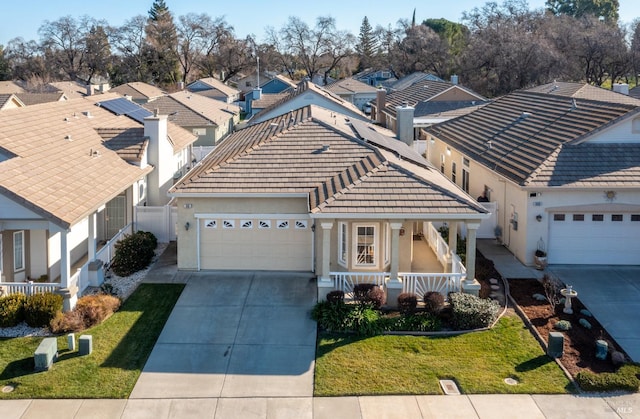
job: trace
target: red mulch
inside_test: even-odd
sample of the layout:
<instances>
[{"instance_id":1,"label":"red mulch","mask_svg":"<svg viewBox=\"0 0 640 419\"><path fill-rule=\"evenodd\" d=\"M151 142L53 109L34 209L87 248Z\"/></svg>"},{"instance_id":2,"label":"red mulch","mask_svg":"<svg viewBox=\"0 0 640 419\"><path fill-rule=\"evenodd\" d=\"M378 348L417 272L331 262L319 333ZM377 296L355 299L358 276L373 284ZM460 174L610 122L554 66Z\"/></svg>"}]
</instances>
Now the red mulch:
<instances>
[{"instance_id":1,"label":"red mulch","mask_svg":"<svg viewBox=\"0 0 640 419\"><path fill-rule=\"evenodd\" d=\"M617 368L608 360L602 361L595 358L596 348L596 340L603 339L609 343L609 350L622 351L595 318L582 316L579 311L585 308L578 298L572 299L573 314L567 314L563 313L564 304L557 305L554 313L549 302L533 299L534 293L545 295L542 283L535 279L509 279L510 295L526 315L543 339L548 342L549 331L557 331L553 327L559 320L567 320L571 322L573 328L564 332L564 354L560 361L573 377L584 368L596 373L603 372L614 372ZM476 275L482 286L481 297L486 297L489 292L488 278L502 278L495 269L492 261L485 259L479 252L477 256ZM579 324L579 318L586 318L593 327L588 330Z\"/></svg>"}]
</instances>

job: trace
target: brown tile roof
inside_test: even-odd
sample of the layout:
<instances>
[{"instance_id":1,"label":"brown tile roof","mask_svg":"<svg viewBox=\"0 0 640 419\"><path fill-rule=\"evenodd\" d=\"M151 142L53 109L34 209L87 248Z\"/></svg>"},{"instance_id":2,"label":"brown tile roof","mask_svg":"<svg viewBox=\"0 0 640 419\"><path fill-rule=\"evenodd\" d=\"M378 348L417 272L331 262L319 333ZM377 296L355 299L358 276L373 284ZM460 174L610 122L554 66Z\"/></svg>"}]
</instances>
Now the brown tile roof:
<instances>
[{"instance_id":1,"label":"brown tile roof","mask_svg":"<svg viewBox=\"0 0 640 419\"><path fill-rule=\"evenodd\" d=\"M168 95L188 109L216 125L221 126L228 124L229 120L239 115L239 109L238 107L186 91L182 91Z\"/></svg>"},{"instance_id":2,"label":"brown tile roof","mask_svg":"<svg viewBox=\"0 0 640 419\"><path fill-rule=\"evenodd\" d=\"M460 85L455 85L449 82L439 81L423 81L425 82L416 83L405 89L396 91L386 96L385 109L385 113L395 117L396 115L396 107L400 106L405 102L410 106L415 107L424 102L436 101L438 97L446 92L453 91L459 91L463 103L475 101L483 102L488 99Z\"/></svg>"},{"instance_id":3,"label":"brown tile roof","mask_svg":"<svg viewBox=\"0 0 640 419\"><path fill-rule=\"evenodd\" d=\"M116 152L123 160L133 164L139 165L146 150L149 142L148 137L144 137L144 128L97 128L96 131L104 139L104 145L111 150Z\"/></svg>"},{"instance_id":4,"label":"brown tile roof","mask_svg":"<svg viewBox=\"0 0 640 419\"><path fill-rule=\"evenodd\" d=\"M202 78L197 81L205 84L209 86L213 89L217 90L226 96L229 97L235 96L239 94L238 90L232 87L225 84L220 80L216 78L212 77L208 77L206 78Z\"/></svg>"},{"instance_id":5,"label":"brown tile roof","mask_svg":"<svg viewBox=\"0 0 640 419\"><path fill-rule=\"evenodd\" d=\"M26 92L25 91L21 86L12 81L0 81L0 94L22 93Z\"/></svg>"},{"instance_id":6,"label":"brown tile roof","mask_svg":"<svg viewBox=\"0 0 640 419\"><path fill-rule=\"evenodd\" d=\"M326 86L325 85L325 89L338 95L343 94L370 93L375 94L378 90L373 86L369 85L352 78L346 78L337 81Z\"/></svg>"},{"instance_id":7,"label":"brown tile roof","mask_svg":"<svg viewBox=\"0 0 640 419\"><path fill-rule=\"evenodd\" d=\"M640 106L640 100L636 98L599 87L593 86L587 83L561 82L553 82L527 89L527 91L568 97L626 104Z\"/></svg>"},{"instance_id":8,"label":"brown tile roof","mask_svg":"<svg viewBox=\"0 0 640 419\"><path fill-rule=\"evenodd\" d=\"M0 112L0 146L16 157L0 162L0 193L32 210L59 226L67 228L81 220L151 171L151 167L141 169L122 160L117 153L104 146L102 137L97 132L97 128L138 128L140 124L125 116L117 116L94 105L94 101L88 98L41 104Z\"/></svg>"},{"instance_id":9,"label":"brown tile roof","mask_svg":"<svg viewBox=\"0 0 640 419\"><path fill-rule=\"evenodd\" d=\"M151 100L158 97L163 96L165 93L160 89L156 87L146 83L140 82L131 82L113 88L109 91L118 93L124 96L131 96L133 100Z\"/></svg>"},{"instance_id":10,"label":"brown tile roof","mask_svg":"<svg viewBox=\"0 0 640 419\"><path fill-rule=\"evenodd\" d=\"M45 93L20 93L15 95L27 106L43 103L54 102L58 101L67 100L66 95L62 92L49 92Z\"/></svg>"},{"instance_id":11,"label":"brown tile roof","mask_svg":"<svg viewBox=\"0 0 640 419\"><path fill-rule=\"evenodd\" d=\"M277 103L279 103L285 98L289 97L290 93L284 92L286 93L276 93L272 94L266 93L261 94L261 98L251 102L251 107L254 109L264 109L268 108Z\"/></svg>"},{"instance_id":12,"label":"brown tile roof","mask_svg":"<svg viewBox=\"0 0 640 419\"><path fill-rule=\"evenodd\" d=\"M502 97L473 113L432 126L425 131L450 145L472 159L521 185L527 185L532 183L547 160L565 144L582 140L623 117L636 114L636 107L631 105L594 101L525 91L518 91Z\"/></svg>"},{"instance_id":13,"label":"brown tile roof","mask_svg":"<svg viewBox=\"0 0 640 419\"><path fill-rule=\"evenodd\" d=\"M14 94L9 93L7 94L0 94L0 110L13 108L18 107L27 106ZM13 106L10 106L10 102L13 102Z\"/></svg>"},{"instance_id":14,"label":"brown tile roof","mask_svg":"<svg viewBox=\"0 0 640 419\"><path fill-rule=\"evenodd\" d=\"M85 96L87 92L87 88L85 84L80 83L71 81L63 81L61 82L50 82L49 84L53 89L64 92L68 99L80 98Z\"/></svg>"},{"instance_id":15,"label":"brown tile roof","mask_svg":"<svg viewBox=\"0 0 640 419\"><path fill-rule=\"evenodd\" d=\"M405 216L439 214L444 218L455 214L473 217L486 212L424 160L416 163L395 157L398 153L412 156L410 149L398 140L387 138L389 150L375 146L373 142L385 144L378 136L380 129L367 124L367 128L373 132L370 136L360 127L357 131L345 117L316 106L311 105L261 123L255 124L233 133L195 168L169 191L178 196L185 194L292 194L310 197L311 213L320 214L401 214ZM426 175L422 176L412 173L411 168ZM369 137L367 142L361 135Z\"/></svg>"}]
</instances>

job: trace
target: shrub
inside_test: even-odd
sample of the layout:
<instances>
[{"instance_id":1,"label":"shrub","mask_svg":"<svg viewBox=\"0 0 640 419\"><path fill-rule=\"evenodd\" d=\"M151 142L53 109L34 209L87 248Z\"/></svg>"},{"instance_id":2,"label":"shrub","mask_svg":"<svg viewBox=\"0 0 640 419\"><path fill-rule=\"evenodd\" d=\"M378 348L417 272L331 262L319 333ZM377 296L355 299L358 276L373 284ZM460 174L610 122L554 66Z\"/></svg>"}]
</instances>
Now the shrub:
<instances>
[{"instance_id":1,"label":"shrub","mask_svg":"<svg viewBox=\"0 0 640 419\"><path fill-rule=\"evenodd\" d=\"M596 374L587 370L580 371L576 376L576 380L582 389L586 391L608 392L609 391L627 391L638 392L640 385L640 381L637 376L640 372L640 365L636 364L627 364L622 366L614 373L600 373Z\"/></svg>"},{"instance_id":2,"label":"shrub","mask_svg":"<svg viewBox=\"0 0 640 419\"><path fill-rule=\"evenodd\" d=\"M353 331L359 335L366 336L372 336L382 332L382 325L378 322L380 318L379 312L368 305L353 305L351 304L346 323L347 329Z\"/></svg>"},{"instance_id":3,"label":"shrub","mask_svg":"<svg viewBox=\"0 0 640 419\"><path fill-rule=\"evenodd\" d=\"M25 320L28 325L32 327L42 327L49 326L51 321L55 317L56 313L61 311L63 306L63 298L61 295L50 293L44 293L42 294L35 294L27 297L24 307Z\"/></svg>"},{"instance_id":4,"label":"shrub","mask_svg":"<svg viewBox=\"0 0 640 419\"><path fill-rule=\"evenodd\" d=\"M85 326L83 317L81 313L75 310L74 310L63 313L58 311L52 320L51 319L50 325L51 331L55 334L77 332L84 330Z\"/></svg>"},{"instance_id":5,"label":"shrub","mask_svg":"<svg viewBox=\"0 0 640 419\"><path fill-rule=\"evenodd\" d=\"M426 292L423 298L424 305L427 312L433 314L437 314L441 311L444 306L445 301L444 297L441 293L434 291Z\"/></svg>"},{"instance_id":6,"label":"shrub","mask_svg":"<svg viewBox=\"0 0 640 419\"><path fill-rule=\"evenodd\" d=\"M344 292L340 290L334 290L329 292L326 296L326 300L331 303L343 303L344 301Z\"/></svg>"},{"instance_id":7,"label":"shrub","mask_svg":"<svg viewBox=\"0 0 640 419\"><path fill-rule=\"evenodd\" d=\"M416 309L417 305L417 296L412 293L402 293L398 296L397 301L398 305L398 309L401 314L406 315L414 313Z\"/></svg>"},{"instance_id":8,"label":"shrub","mask_svg":"<svg viewBox=\"0 0 640 419\"><path fill-rule=\"evenodd\" d=\"M439 317L431 314L413 314L404 316L397 318L393 330L402 331L416 331L425 332L438 331L442 329L442 323Z\"/></svg>"},{"instance_id":9,"label":"shrub","mask_svg":"<svg viewBox=\"0 0 640 419\"><path fill-rule=\"evenodd\" d=\"M561 281L557 278L549 276L548 274L544 274L542 279L542 283L544 290L545 295L547 300L551 306L553 312L555 312L556 306L561 304L560 298L561 298L560 290L562 289L563 285Z\"/></svg>"},{"instance_id":10,"label":"shrub","mask_svg":"<svg viewBox=\"0 0 640 419\"><path fill-rule=\"evenodd\" d=\"M459 293L450 293L449 298L452 308L452 315L451 320L455 328L459 330L467 330L488 327L497 317L500 307L496 301L487 299L481 299L471 294Z\"/></svg>"},{"instance_id":11,"label":"shrub","mask_svg":"<svg viewBox=\"0 0 640 419\"><path fill-rule=\"evenodd\" d=\"M111 264L111 268L117 276L125 277L145 268L150 264L154 256L154 250L157 245L157 241L155 237L152 233L141 231L137 232L127 236L115 245L115 255Z\"/></svg>"},{"instance_id":12,"label":"shrub","mask_svg":"<svg viewBox=\"0 0 640 419\"><path fill-rule=\"evenodd\" d=\"M108 295L89 295L79 299L73 311L77 311L82 317L85 327L88 328L100 323L103 321L113 313L120 307L121 301L116 297Z\"/></svg>"},{"instance_id":13,"label":"shrub","mask_svg":"<svg viewBox=\"0 0 640 419\"><path fill-rule=\"evenodd\" d=\"M24 305L26 301L26 296L23 294L14 294L6 296L0 298L0 327L11 327L15 326L24 320Z\"/></svg>"},{"instance_id":14,"label":"shrub","mask_svg":"<svg viewBox=\"0 0 640 419\"><path fill-rule=\"evenodd\" d=\"M105 282L101 284L100 289L100 290L103 294L108 295L117 296L118 292L117 288L116 288L110 283Z\"/></svg>"},{"instance_id":15,"label":"shrub","mask_svg":"<svg viewBox=\"0 0 640 419\"><path fill-rule=\"evenodd\" d=\"M559 320L554 326L554 328L558 330L565 331L569 330L572 328L572 324L569 321L565 320Z\"/></svg>"},{"instance_id":16,"label":"shrub","mask_svg":"<svg viewBox=\"0 0 640 419\"><path fill-rule=\"evenodd\" d=\"M323 302L320 302L315 305L311 313L312 319L316 321L321 329L333 332L343 332L349 330L349 326L347 323L347 318L351 307L341 302L339 303L332 303L328 301Z\"/></svg>"},{"instance_id":17,"label":"shrub","mask_svg":"<svg viewBox=\"0 0 640 419\"><path fill-rule=\"evenodd\" d=\"M383 290L378 286L374 284L357 284L354 288L354 298L360 305L364 305L369 306L375 309L379 309L385 302L385 295Z\"/></svg>"}]
</instances>

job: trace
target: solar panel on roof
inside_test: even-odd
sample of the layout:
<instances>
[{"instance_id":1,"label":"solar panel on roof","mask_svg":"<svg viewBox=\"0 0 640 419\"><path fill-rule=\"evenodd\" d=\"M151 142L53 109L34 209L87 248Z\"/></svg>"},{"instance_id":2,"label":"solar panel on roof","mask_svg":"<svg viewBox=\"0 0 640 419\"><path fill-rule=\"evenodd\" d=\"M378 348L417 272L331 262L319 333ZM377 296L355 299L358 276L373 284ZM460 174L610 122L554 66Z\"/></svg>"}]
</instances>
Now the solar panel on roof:
<instances>
[{"instance_id":1,"label":"solar panel on roof","mask_svg":"<svg viewBox=\"0 0 640 419\"><path fill-rule=\"evenodd\" d=\"M125 115L141 123L143 123L144 118L153 115L151 112L135 103L125 98L117 98L105 101L98 102L98 106L102 107L117 115Z\"/></svg>"}]
</instances>

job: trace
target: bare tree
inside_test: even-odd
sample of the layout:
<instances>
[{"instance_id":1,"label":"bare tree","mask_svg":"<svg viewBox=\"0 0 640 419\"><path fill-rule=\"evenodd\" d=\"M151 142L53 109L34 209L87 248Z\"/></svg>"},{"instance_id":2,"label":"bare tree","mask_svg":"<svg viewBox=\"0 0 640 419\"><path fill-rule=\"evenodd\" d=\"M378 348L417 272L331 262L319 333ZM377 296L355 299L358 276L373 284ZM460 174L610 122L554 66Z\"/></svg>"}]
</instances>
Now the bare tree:
<instances>
[{"instance_id":1,"label":"bare tree","mask_svg":"<svg viewBox=\"0 0 640 419\"><path fill-rule=\"evenodd\" d=\"M110 34L111 43L116 49L119 60L119 64L116 70L122 82L137 81L148 81L147 73L148 74L144 51L146 43L146 37L145 28L147 24L147 18L142 15L138 15L126 21L123 26L113 29Z\"/></svg>"},{"instance_id":2,"label":"bare tree","mask_svg":"<svg viewBox=\"0 0 640 419\"><path fill-rule=\"evenodd\" d=\"M32 40L27 42L23 38L19 37L9 41L5 50L6 57L9 63L12 78L23 80L28 80L35 77L44 80L51 81L51 68L48 67L44 59L42 50L38 44Z\"/></svg>"},{"instance_id":3,"label":"bare tree","mask_svg":"<svg viewBox=\"0 0 640 419\"><path fill-rule=\"evenodd\" d=\"M107 34L103 26L98 25L91 28L86 36L86 65L88 73L86 83L91 84L95 75L108 76L111 60L111 50Z\"/></svg>"}]
</instances>

